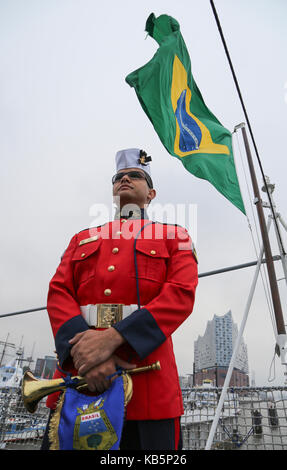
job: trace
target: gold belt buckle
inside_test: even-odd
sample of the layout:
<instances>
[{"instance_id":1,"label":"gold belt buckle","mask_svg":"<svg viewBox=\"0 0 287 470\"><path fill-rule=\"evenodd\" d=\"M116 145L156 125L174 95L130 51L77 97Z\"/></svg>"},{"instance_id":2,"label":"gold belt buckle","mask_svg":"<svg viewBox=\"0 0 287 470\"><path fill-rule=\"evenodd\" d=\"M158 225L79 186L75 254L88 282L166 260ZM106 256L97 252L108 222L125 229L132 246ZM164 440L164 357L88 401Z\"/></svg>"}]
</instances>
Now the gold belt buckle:
<instances>
[{"instance_id":1,"label":"gold belt buckle","mask_svg":"<svg viewBox=\"0 0 287 470\"><path fill-rule=\"evenodd\" d=\"M122 320L123 316L123 304L98 304L97 307L97 323L96 328L108 328L112 326L114 324Z\"/></svg>"}]
</instances>

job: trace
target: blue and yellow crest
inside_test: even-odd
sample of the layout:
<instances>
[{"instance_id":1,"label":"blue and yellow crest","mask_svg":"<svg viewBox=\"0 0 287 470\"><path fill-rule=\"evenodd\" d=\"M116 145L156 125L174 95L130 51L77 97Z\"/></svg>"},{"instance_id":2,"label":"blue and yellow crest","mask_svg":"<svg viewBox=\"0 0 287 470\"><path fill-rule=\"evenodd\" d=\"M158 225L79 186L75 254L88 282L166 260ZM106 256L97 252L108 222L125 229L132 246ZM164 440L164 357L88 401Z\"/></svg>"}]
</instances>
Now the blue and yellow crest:
<instances>
[{"instance_id":1,"label":"blue and yellow crest","mask_svg":"<svg viewBox=\"0 0 287 470\"><path fill-rule=\"evenodd\" d=\"M77 415L74 427L73 444L73 449L78 450L107 450L112 448L118 439L117 434L103 407L105 401L104 397L88 405L86 403L82 408L78 408L78 415Z\"/></svg>"},{"instance_id":2,"label":"blue and yellow crest","mask_svg":"<svg viewBox=\"0 0 287 470\"><path fill-rule=\"evenodd\" d=\"M83 394L72 388L68 387L61 397L54 415L51 420L49 436L51 441L51 450L118 450L120 442L124 420L125 404L125 398L123 377L119 375L112 383L111 387L101 395L95 397Z\"/></svg>"}]
</instances>

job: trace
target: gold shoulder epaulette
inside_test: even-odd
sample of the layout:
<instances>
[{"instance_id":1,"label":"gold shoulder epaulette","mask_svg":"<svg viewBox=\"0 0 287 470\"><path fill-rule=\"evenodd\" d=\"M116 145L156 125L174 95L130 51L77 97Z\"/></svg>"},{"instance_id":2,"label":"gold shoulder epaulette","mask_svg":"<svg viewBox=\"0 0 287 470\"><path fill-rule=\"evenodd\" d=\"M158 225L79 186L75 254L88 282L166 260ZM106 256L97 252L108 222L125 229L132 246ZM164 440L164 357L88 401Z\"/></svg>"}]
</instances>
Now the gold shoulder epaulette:
<instances>
[{"instance_id":1,"label":"gold shoulder epaulette","mask_svg":"<svg viewBox=\"0 0 287 470\"><path fill-rule=\"evenodd\" d=\"M84 239L79 242L79 246L92 242L98 240L99 236L98 238L98 235L92 237L85 239Z\"/></svg>"}]
</instances>

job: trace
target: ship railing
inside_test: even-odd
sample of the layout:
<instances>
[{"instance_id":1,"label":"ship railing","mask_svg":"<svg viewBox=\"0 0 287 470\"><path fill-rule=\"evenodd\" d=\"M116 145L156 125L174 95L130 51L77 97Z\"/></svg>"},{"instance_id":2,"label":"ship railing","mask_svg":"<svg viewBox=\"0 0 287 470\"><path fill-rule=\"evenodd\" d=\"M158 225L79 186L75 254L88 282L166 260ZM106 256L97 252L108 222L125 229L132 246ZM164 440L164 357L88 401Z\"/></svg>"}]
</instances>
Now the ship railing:
<instances>
[{"instance_id":1,"label":"ship railing","mask_svg":"<svg viewBox=\"0 0 287 470\"><path fill-rule=\"evenodd\" d=\"M287 387L229 387L213 441L211 450L287 450ZM222 388L210 387L206 388L196 387L183 389L184 405L185 411L181 420L183 441L183 447L187 450L204 450L207 442Z\"/></svg>"},{"instance_id":2,"label":"ship railing","mask_svg":"<svg viewBox=\"0 0 287 470\"><path fill-rule=\"evenodd\" d=\"M229 387L212 444L212 450L287 450L287 387ZM7 390L0 390L0 449L23 450L36 450L40 449L48 418L49 411L46 407L46 398L40 401L35 413L31 414L26 411L19 391ZM209 387L205 388L195 387L183 389L184 411L181 421L183 444L183 450L204 450L207 442L210 430L222 389Z\"/></svg>"}]
</instances>

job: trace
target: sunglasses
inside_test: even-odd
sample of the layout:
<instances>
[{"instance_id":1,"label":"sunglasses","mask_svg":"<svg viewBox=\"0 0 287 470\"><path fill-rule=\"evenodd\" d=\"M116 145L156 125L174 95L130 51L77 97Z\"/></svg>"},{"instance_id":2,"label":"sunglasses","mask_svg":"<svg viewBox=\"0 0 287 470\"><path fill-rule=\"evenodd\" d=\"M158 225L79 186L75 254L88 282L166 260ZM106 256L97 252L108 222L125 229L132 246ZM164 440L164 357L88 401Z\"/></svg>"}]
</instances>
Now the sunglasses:
<instances>
[{"instance_id":1,"label":"sunglasses","mask_svg":"<svg viewBox=\"0 0 287 470\"><path fill-rule=\"evenodd\" d=\"M143 174L142 172L138 171L131 171L127 172L123 172L115 174L112 179L112 184L114 184L117 182L121 181L121 180L124 176L128 176L130 179L135 180L145 179L146 180L149 187L152 188L153 186L152 181L149 175L147 174Z\"/></svg>"}]
</instances>

